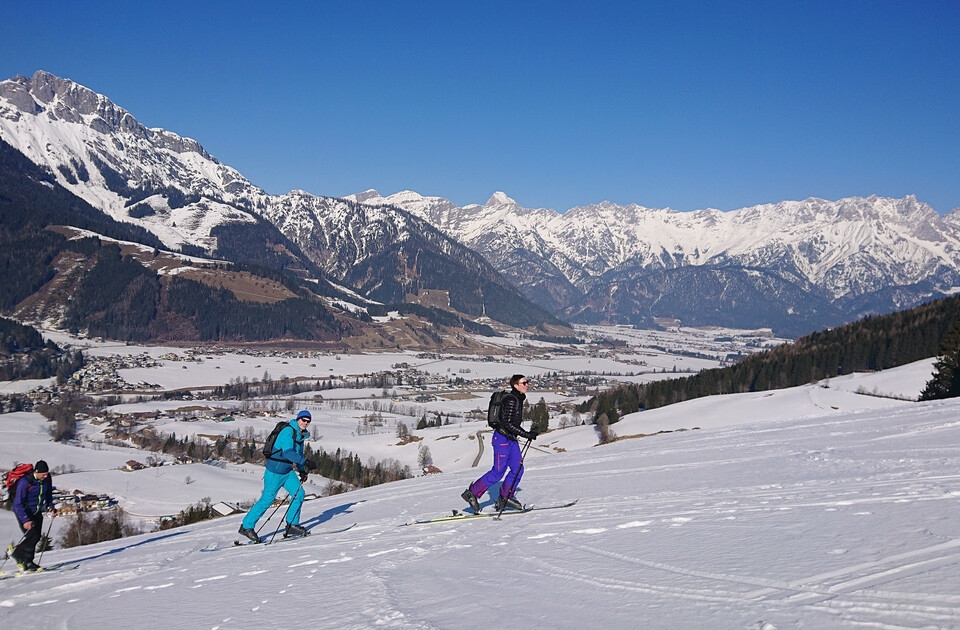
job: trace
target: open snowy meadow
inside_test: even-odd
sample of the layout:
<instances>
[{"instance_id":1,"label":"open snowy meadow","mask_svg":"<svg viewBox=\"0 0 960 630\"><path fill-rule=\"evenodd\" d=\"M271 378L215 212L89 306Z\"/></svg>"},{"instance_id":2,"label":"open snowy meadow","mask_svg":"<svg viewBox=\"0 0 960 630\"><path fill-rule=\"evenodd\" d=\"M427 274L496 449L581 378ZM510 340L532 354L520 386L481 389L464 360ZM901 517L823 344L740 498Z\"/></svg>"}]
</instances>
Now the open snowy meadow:
<instances>
[{"instance_id":1,"label":"open snowy meadow","mask_svg":"<svg viewBox=\"0 0 960 630\"><path fill-rule=\"evenodd\" d=\"M859 374L787 390L707 398L631 415L611 427L621 439L600 447L592 425L555 429L540 437L529 451L518 497L529 506L550 507L578 499L574 506L492 518L413 524L466 508L459 493L490 466L489 434L481 421L463 421L419 432L443 472L305 502L301 522L315 531L310 538L234 548L241 515L89 546L46 551L40 564L65 563L71 570L0 579L0 623L3 627L274 628L700 628L960 628L960 401L910 403L930 376L931 360L876 374ZM200 464L121 472L116 468L141 452L82 441L83 447L52 443L38 413L0 415L3 460L44 458L82 471L54 476L56 485L111 493L131 513L147 516L173 513L205 496L217 500L251 500L259 494L261 469L255 465L218 467ZM312 440L328 449L336 444L365 456L411 458L390 432L351 436L360 412L331 404L326 398L314 414ZM20 535L8 512L0 524L0 534L13 541ZM282 510L259 530L268 541L279 524ZM202 433L219 428L202 422L175 424ZM326 481L316 476L308 486L318 493ZM481 501L484 513L492 513L492 498Z\"/></svg>"}]
</instances>

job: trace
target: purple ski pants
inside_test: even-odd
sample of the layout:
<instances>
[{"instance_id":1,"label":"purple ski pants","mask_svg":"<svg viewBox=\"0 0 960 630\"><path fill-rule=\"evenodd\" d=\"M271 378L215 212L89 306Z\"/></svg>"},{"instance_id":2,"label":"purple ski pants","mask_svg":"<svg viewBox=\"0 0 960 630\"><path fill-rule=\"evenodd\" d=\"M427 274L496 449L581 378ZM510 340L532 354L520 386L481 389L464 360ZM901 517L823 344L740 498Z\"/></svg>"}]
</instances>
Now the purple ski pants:
<instances>
[{"instance_id":1,"label":"purple ski pants","mask_svg":"<svg viewBox=\"0 0 960 630\"><path fill-rule=\"evenodd\" d=\"M492 439L494 454L493 467L481 477L471 484L470 489L474 496L479 497L486 491L488 487L500 481L509 468L509 472L501 485L500 496L512 497L519 484L523 472L521 452L518 442L509 440L495 430Z\"/></svg>"}]
</instances>

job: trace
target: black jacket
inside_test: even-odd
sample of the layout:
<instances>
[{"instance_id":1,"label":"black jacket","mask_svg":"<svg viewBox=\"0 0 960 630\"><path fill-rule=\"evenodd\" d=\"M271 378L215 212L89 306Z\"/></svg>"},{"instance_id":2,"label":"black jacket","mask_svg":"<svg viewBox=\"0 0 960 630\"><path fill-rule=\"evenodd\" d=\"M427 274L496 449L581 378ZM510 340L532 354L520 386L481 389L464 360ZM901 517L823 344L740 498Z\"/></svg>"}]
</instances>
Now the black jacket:
<instances>
[{"instance_id":1,"label":"black jacket","mask_svg":"<svg viewBox=\"0 0 960 630\"><path fill-rule=\"evenodd\" d=\"M509 440L517 441L518 437L522 437L526 439L532 439L532 434L522 428L521 424L523 420L523 406L526 396L513 387L511 391L504 400L501 410L498 432Z\"/></svg>"}]
</instances>

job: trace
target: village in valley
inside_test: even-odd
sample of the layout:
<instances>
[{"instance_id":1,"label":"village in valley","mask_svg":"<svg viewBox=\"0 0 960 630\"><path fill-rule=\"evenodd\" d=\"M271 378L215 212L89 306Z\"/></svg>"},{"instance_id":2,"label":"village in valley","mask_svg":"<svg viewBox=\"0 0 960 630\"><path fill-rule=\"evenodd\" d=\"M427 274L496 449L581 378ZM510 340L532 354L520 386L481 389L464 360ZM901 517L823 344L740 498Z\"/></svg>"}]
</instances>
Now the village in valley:
<instances>
[{"instance_id":1,"label":"village in valley","mask_svg":"<svg viewBox=\"0 0 960 630\"><path fill-rule=\"evenodd\" d=\"M58 443L83 450L108 451L121 457L114 467L118 474L140 475L153 468L195 470L197 466L255 472L254 453L274 424L304 407L315 414L311 446L315 449L355 453L363 461L390 460L415 475L463 469L480 460L487 398L515 372L527 373L535 383L528 402L532 405L542 399L549 412L551 430L588 423L590 414L580 414L575 407L595 394L617 384L679 377L709 367L718 367L744 355L784 342L764 330L690 329L641 330L625 327L581 327L579 343L554 343L525 339L519 332L505 337L485 355L446 354L441 352L349 354L322 350L277 350L209 345L198 347L153 347L68 337L62 333L48 332L64 348L84 352L84 365L59 387L54 379L29 383L7 383L0 391L0 404L44 421L50 433L65 431ZM146 510L125 501L124 492L72 483L87 476L85 468L68 462L55 463L57 502L64 515L122 507L151 526L176 513L176 506ZM219 514L245 509L255 497L257 482L251 479L245 495L211 489L208 497ZM10 444L0 451L11 463L25 458ZM56 424L35 412L60 408ZM310 489L315 497L331 490L329 482ZM436 440L459 443L459 449L438 448ZM185 493L180 509L197 500L196 493ZM70 426L62 428L64 414L69 415ZM118 488L122 480L106 484Z\"/></svg>"}]
</instances>

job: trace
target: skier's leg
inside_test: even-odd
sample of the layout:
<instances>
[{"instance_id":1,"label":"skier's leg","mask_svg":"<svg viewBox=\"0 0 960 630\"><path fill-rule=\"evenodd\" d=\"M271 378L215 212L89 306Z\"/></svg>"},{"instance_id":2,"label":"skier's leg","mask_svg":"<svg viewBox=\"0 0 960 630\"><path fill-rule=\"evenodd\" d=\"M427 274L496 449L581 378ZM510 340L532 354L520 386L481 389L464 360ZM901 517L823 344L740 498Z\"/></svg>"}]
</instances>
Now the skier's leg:
<instances>
[{"instance_id":1,"label":"skier's leg","mask_svg":"<svg viewBox=\"0 0 960 630\"><path fill-rule=\"evenodd\" d=\"M492 468L469 487L474 496L479 497L486 491L488 487L500 481L506 471L509 464L510 450L510 445L514 443L495 432L492 439L492 444L494 452Z\"/></svg>"},{"instance_id":2,"label":"skier's leg","mask_svg":"<svg viewBox=\"0 0 960 630\"><path fill-rule=\"evenodd\" d=\"M260 498L250 509L242 521L242 527L246 529L253 529L260 518L269 507L275 498L287 475L279 475L269 471L264 471L264 485L263 492Z\"/></svg>"},{"instance_id":3,"label":"skier's leg","mask_svg":"<svg viewBox=\"0 0 960 630\"><path fill-rule=\"evenodd\" d=\"M523 473L522 458L518 442L511 442L508 457L508 466L510 470L501 486L500 493L502 497L510 498L514 496L515 492L518 487Z\"/></svg>"},{"instance_id":4,"label":"skier's leg","mask_svg":"<svg viewBox=\"0 0 960 630\"><path fill-rule=\"evenodd\" d=\"M305 494L298 476L294 471L287 475L283 485L284 488L291 497L291 503L287 511L286 522L289 524L299 524L301 507Z\"/></svg>"},{"instance_id":5,"label":"skier's leg","mask_svg":"<svg viewBox=\"0 0 960 630\"><path fill-rule=\"evenodd\" d=\"M12 556L18 564L25 564L33 562L37 545L40 541L42 536L42 514L38 514L31 519L31 528L27 529L21 524L18 523L25 535L19 544L14 549Z\"/></svg>"}]
</instances>

